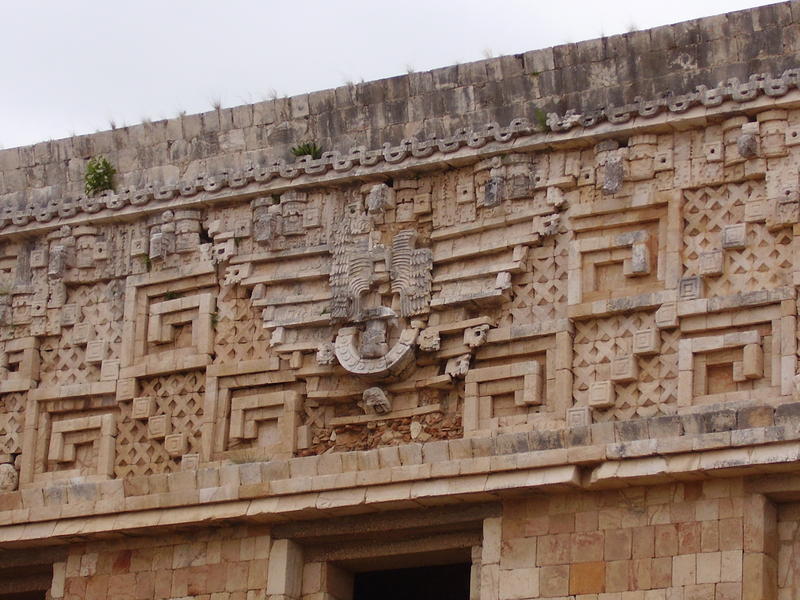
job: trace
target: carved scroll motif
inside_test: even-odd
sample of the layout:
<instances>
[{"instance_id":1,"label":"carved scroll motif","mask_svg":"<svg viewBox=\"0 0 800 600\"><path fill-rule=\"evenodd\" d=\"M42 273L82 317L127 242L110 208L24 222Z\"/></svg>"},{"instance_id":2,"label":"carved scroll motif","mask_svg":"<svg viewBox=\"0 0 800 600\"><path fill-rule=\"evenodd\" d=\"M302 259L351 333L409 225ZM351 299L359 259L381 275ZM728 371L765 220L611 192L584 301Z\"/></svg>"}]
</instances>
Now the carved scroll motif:
<instances>
[{"instance_id":1,"label":"carved scroll motif","mask_svg":"<svg viewBox=\"0 0 800 600\"><path fill-rule=\"evenodd\" d=\"M416 344L417 330L412 328L404 330L401 334L400 338L384 356L376 358L364 358L359 351L357 340L357 329L352 327L345 327L340 330L335 343L335 350L336 356L341 366L353 374L377 377L399 376L414 360L414 349Z\"/></svg>"}]
</instances>

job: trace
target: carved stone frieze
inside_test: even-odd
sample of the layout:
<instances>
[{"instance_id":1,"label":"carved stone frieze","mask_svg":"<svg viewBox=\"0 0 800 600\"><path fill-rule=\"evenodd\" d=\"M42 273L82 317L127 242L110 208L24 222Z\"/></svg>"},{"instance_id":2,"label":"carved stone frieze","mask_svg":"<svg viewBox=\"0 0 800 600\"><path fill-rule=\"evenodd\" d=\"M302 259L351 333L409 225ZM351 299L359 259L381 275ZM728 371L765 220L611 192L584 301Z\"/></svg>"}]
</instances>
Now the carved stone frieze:
<instances>
[{"instance_id":1,"label":"carved stone frieze","mask_svg":"<svg viewBox=\"0 0 800 600\"><path fill-rule=\"evenodd\" d=\"M133 490L149 475L165 476L158 493L180 492L191 475L222 488L206 471L221 464L247 479L248 493L270 488L294 469L301 486L318 475L341 475L344 462L336 453L463 438L545 433L559 439L596 436L608 444L618 442L615 421L688 416L716 404L778 405L796 396L798 224L800 220L800 113L794 104L800 72L792 68L779 77L765 75L619 106L528 121L522 118L449 132L423 127L428 137L286 160L253 138L245 154L210 156L141 172L127 167L118 188L90 198L73 198L56 186L5 194L0 202L0 469L18 472L22 491L81 478L106 484L109 478L129 479ZM314 455L323 457L316 472L282 462ZM38 149L24 159L27 177L38 177ZM214 133L226 145L237 136L220 122ZM235 119L248 121L246 108Z\"/></svg>"},{"instance_id":2,"label":"carved stone frieze","mask_svg":"<svg viewBox=\"0 0 800 600\"><path fill-rule=\"evenodd\" d=\"M381 356L370 358L362 355L363 347L359 342L360 333L356 327L344 327L339 330L335 344L335 352L338 362L344 369L353 374L377 378L395 377L400 375L414 362L414 353L416 342L417 330L412 328L402 330L396 343Z\"/></svg>"}]
</instances>

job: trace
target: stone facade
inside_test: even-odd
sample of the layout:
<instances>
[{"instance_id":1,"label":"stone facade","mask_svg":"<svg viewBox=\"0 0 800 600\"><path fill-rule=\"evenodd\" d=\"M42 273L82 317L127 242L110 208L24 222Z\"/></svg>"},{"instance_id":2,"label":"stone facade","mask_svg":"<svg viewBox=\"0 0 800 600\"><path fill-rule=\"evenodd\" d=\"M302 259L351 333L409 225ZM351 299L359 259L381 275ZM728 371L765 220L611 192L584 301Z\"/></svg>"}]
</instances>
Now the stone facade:
<instances>
[{"instance_id":1,"label":"stone facade","mask_svg":"<svg viewBox=\"0 0 800 600\"><path fill-rule=\"evenodd\" d=\"M50 599L352 600L358 572L446 563L470 563L470 600L793 600L799 596L800 385L797 287L800 277L800 3L790 2L646 31L0 152L0 596L35 591ZM85 160L102 153L119 171L115 189L90 198L82 195ZM322 155L289 158L289 147L312 139Z\"/></svg>"}]
</instances>

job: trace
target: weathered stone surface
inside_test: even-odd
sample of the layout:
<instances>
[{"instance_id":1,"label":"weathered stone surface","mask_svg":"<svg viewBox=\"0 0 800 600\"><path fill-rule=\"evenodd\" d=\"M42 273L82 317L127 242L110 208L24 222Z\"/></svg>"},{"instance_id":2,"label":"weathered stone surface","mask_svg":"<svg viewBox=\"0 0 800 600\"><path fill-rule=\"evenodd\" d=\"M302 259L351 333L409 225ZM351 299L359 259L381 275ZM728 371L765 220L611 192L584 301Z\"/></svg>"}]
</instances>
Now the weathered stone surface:
<instances>
[{"instance_id":1,"label":"weathered stone surface","mask_svg":"<svg viewBox=\"0 0 800 600\"><path fill-rule=\"evenodd\" d=\"M18 481L18 475L16 470L12 464L0 464L0 493L6 493L15 491L17 489Z\"/></svg>"},{"instance_id":2,"label":"weathered stone surface","mask_svg":"<svg viewBox=\"0 0 800 600\"><path fill-rule=\"evenodd\" d=\"M52 598L144 597L232 600L352 598L353 566L423 563L432 556L471 557L471 597L498 600L575 597L579 600L782 600L798 596L796 473L800 419L797 388L798 178L800 156L798 35L800 12L792 3L718 17L198 115L0 152L0 560L4 572L34 572L31 547L60 546L62 554L45 557ZM82 194L84 160L104 153L118 168L117 187L94 197ZM320 151L296 158L288 151L303 141Z\"/></svg>"}]
</instances>

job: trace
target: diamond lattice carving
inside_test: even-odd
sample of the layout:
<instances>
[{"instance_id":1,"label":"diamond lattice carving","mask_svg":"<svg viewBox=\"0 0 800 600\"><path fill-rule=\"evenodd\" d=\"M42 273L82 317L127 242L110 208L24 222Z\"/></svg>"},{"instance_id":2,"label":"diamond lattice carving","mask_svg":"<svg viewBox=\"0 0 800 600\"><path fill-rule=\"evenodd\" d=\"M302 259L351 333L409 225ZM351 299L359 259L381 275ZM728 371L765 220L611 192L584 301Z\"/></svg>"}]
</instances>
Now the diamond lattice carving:
<instances>
[{"instance_id":1,"label":"diamond lattice carving","mask_svg":"<svg viewBox=\"0 0 800 600\"><path fill-rule=\"evenodd\" d=\"M568 246L561 242L560 236L539 248L531 248L528 252L525 270L513 277L511 299L506 320L502 321L501 325L515 325L541 322L566 317L567 264L568 256Z\"/></svg>"},{"instance_id":2,"label":"diamond lattice carving","mask_svg":"<svg viewBox=\"0 0 800 600\"><path fill-rule=\"evenodd\" d=\"M203 373L192 371L150 378L139 379L140 394L154 399L155 405L154 414L169 416L171 431L181 432L186 435L189 453L198 452L200 447L200 429L203 411L203 402L205 390ZM118 422L117 451L115 473L118 478L178 471L180 467L180 456L172 457L165 447L163 439L153 439L149 436L147 421L133 419L131 413L132 405L129 401L120 404L121 410Z\"/></svg>"},{"instance_id":3,"label":"diamond lattice carving","mask_svg":"<svg viewBox=\"0 0 800 600\"><path fill-rule=\"evenodd\" d=\"M263 326L263 322L247 295L247 290L235 285L224 297L220 296L217 301L217 313L216 332L214 345L215 363L234 363L246 360L266 359L269 345L269 333Z\"/></svg>"},{"instance_id":4,"label":"diamond lattice carving","mask_svg":"<svg viewBox=\"0 0 800 600\"><path fill-rule=\"evenodd\" d=\"M21 393L11 393L0 396L0 454L15 454L21 452L22 448L22 440L25 418L25 394Z\"/></svg>"},{"instance_id":5,"label":"diamond lattice carving","mask_svg":"<svg viewBox=\"0 0 800 600\"><path fill-rule=\"evenodd\" d=\"M92 381L97 381L100 377L100 364L91 364L86 361L86 342L93 340L105 340L109 351L105 358L117 360L122 327L122 307L117 294L118 283L100 283L93 285L85 285L68 288L67 304L76 306L78 313L73 326L62 328L62 335L43 338L40 346L41 362L41 386L67 385Z\"/></svg>"},{"instance_id":6,"label":"diamond lattice carving","mask_svg":"<svg viewBox=\"0 0 800 600\"><path fill-rule=\"evenodd\" d=\"M747 223L745 245L724 248L724 265L720 276L704 278L705 296L710 297L773 288L789 284L792 258L792 231L788 228L772 230L760 223ZM723 247L723 233L726 227L742 224L745 219L745 206L747 202L764 195L763 184L757 181L685 191L684 220L684 249L683 254L684 278L703 274L701 259L703 254L716 251Z\"/></svg>"},{"instance_id":7,"label":"diamond lattice carving","mask_svg":"<svg viewBox=\"0 0 800 600\"><path fill-rule=\"evenodd\" d=\"M629 316L619 316L576 322L575 327L573 373L574 377L573 390L576 405L589 405L589 388L592 383L611 379L611 362L619 356L630 356L633 351L633 338L636 331L654 327L654 317L648 313L637 313ZM638 375L636 380L628 383L615 383L616 402L613 408L606 412L596 414L596 419L624 419L655 416L659 414L671 414L676 411L678 366L677 357L678 332L662 330L660 334L660 353L649 356L636 356Z\"/></svg>"}]
</instances>

